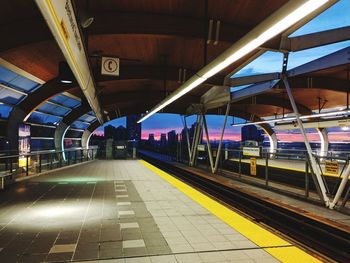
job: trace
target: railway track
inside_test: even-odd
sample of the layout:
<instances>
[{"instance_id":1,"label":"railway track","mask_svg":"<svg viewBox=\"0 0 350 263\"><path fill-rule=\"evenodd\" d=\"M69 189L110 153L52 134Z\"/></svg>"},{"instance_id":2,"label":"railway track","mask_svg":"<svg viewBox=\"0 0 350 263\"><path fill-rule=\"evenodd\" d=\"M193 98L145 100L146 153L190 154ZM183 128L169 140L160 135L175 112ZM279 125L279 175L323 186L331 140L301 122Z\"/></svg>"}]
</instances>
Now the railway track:
<instances>
[{"instance_id":1,"label":"railway track","mask_svg":"<svg viewBox=\"0 0 350 263\"><path fill-rule=\"evenodd\" d=\"M306 248L316 251L326 258L341 262L350 262L350 237L349 233L333 227L322 222L316 221L297 213L271 203L253 196L191 173L167 162L161 161L155 158L144 155L140 156L147 161L199 190L208 194L230 206L241 211L251 217L256 221L275 229L294 240Z\"/></svg>"}]
</instances>

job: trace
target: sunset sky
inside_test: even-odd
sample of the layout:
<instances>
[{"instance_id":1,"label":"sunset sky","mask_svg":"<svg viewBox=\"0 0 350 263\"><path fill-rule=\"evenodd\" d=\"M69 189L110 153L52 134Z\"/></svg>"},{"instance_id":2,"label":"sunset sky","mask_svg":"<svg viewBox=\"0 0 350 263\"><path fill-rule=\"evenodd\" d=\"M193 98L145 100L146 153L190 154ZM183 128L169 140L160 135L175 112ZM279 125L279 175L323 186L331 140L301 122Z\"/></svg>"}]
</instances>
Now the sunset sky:
<instances>
[{"instance_id":1,"label":"sunset sky","mask_svg":"<svg viewBox=\"0 0 350 263\"><path fill-rule=\"evenodd\" d=\"M292 36L296 36L346 26L350 26L350 17L347 12L343 12L343 10L350 10L350 0L341 0L328 10L292 34ZM150 133L154 134L157 140L161 133L166 133L174 129L178 134L183 128L183 124L179 115L171 114L156 114L151 117L142 123L142 138L147 140ZM235 76L244 76L265 73L280 71L282 63L282 57L281 53L271 52L267 52L235 74ZM290 69L310 61L344 48L350 46L350 41L343 42L293 53L290 54L288 68ZM207 122L211 139L218 139L220 135L223 122L223 116L208 116ZM350 141L350 131L339 128L333 128L329 130L329 137L330 141ZM232 117L228 118L227 128L225 134L225 139L239 141L241 127L231 127L230 125L233 121ZM301 134L297 131L285 131L277 133L277 136L280 141L303 141ZM125 118L121 118L108 123L104 125L110 124L114 126L125 125ZM313 141L319 141L319 137L315 130L309 132L309 138ZM189 117L187 121L188 126L191 126L196 117ZM96 134L103 134L103 126L96 130ZM235 123L244 121L235 118Z\"/></svg>"}]
</instances>

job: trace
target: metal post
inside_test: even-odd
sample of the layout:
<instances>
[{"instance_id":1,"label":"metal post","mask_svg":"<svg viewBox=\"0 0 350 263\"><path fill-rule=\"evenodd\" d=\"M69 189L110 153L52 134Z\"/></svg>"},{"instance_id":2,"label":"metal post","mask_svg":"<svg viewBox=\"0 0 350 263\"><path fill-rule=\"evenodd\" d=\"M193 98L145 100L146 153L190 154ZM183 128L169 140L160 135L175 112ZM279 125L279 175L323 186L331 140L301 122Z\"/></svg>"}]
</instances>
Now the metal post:
<instances>
[{"instance_id":1,"label":"metal post","mask_svg":"<svg viewBox=\"0 0 350 263\"><path fill-rule=\"evenodd\" d=\"M239 174L239 178L241 178L242 174L242 151L239 151L239 165L238 170Z\"/></svg>"},{"instance_id":2,"label":"metal post","mask_svg":"<svg viewBox=\"0 0 350 263\"><path fill-rule=\"evenodd\" d=\"M341 206L344 207L350 196L350 185L343 199Z\"/></svg>"},{"instance_id":3,"label":"metal post","mask_svg":"<svg viewBox=\"0 0 350 263\"><path fill-rule=\"evenodd\" d=\"M75 160L74 162L76 165L77 161L77 150L74 151L74 156Z\"/></svg>"},{"instance_id":4,"label":"metal post","mask_svg":"<svg viewBox=\"0 0 350 263\"><path fill-rule=\"evenodd\" d=\"M302 121L301 121L299 112L292 93L288 80L286 75L283 75L283 81L285 85L286 90L296 118L299 128L303 136L312 169L316 176L316 180L315 183L319 186L319 190L317 186L317 189L321 198L324 202L326 207L329 207L330 203L329 197L327 196L327 192L326 187L322 178L321 172L318 167L316 163L315 159L312 153L312 150L303 125Z\"/></svg>"},{"instance_id":5,"label":"metal post","mask_svg":"<svg viewBox=\"0 0 350 263\"><path fill-rule=\"evenodd\" d=\"M53 157L52 159L52 154L49 154L50 164L50 171L53 167L51 166L53 165L52 161Z\"/></svg>"},{"instance_id":6,"label":"metal post","mask_svg":"<svg viewBox=\"0 0 350 263\"><path fill-rule=\"evenodd\" d=\"M345 171L343 177L336 194L334 198L332 203L330 204L330 208L333 209L341 197L342 193L345 188L349 178L350 172L350 163L348 162L349 163L348 166Z\"/></svg>"},{"instance_id":7,"label":"metal post","mask_svg":"<svg viewBox=\"0 0 350 263\"><path fill-rule=\"evenodd\" d=\"M188 156L189 158L187 159L191 160L191 147L189 135L187 124L185 115L184 117L184 125L186 136L187 145L188 151Z\"/></svg>"},{"instance_id":8,"label":"metal post","mask_svg":"<svg viewBox=\"0 0 350 263\"><path fill-rule=\"evenodd\" d=\"M193 159L195 144L197 134L198 126L199 119L199 115L197 115L196 118L196 123L194 133L192 140L191 150L190 165L191 166L193 165L192 161L194 158Z\"/></svg>"},{"instance_id":9,"label":"metal post","mask_svg":"<svg viewBox=\"0 0 350 263\"><path fill-rule=\"evenodd\" d=\"M307 155L305 158L306 161L305 166L305 197L309 197L309 161Z\"/></svg>"},{"instance_id":10,"label":"metal post","mask_svg":"<svg viewBox=\"0 0 350 263\"><path fill-rule=\"evenodd\" d=\"M80 160L82 164L83 160L83 150L80 151L81 155L81 159L80 157L81 160Z\"/></svg>"},{"instance_id":11,"label":"metal post","mask_svg":"<svg viewBox=\"0 0 350 263\"><path fill-rule=\"evenodd\" d=\"M218 150L215 162L214 171L214 173L216 173L218 166L221 150L222 146L222 142L224 134L227 121L227 118L229 114L230 108L230 103L228 103L226 109L225 117L220 139Z\"/></svg>"},{"instance_id":12,"label":"metal post","mask_svg":"<svg viewBox=\"0 0 350 263\"><path fill-rule=\"evenodd\" d=\"M29 174L29 157L30 156L26 155L26 176L30 175Z\"/></svg>"},{"instance_id":13,"label":"metal post","mask_svg":"<svg viewBox=\"0 0 350 263\"><path fill-rule=\"evenodd\" d=\"M265 186L268 186L268 174L269 170L268 167L269 169L269 164L268 160L269 154L266 153L265 162Z\"/></svg>"},{"instance_id":14,"label":"metal post","mask_svg":"<svg viewBox=\"0 0 350 263\"><path fill-rule=\"evenodd\" d=\"M207 144L207 146L209 158L210 165L212 173L214 173L214 166L212 152L209 138L207 126L206 117L204 113L203 116L203 125L205 133Z\"/></svg>"},{"instance_id":15,"label":"metal post","mask_svg":"<svg viewBox=\"0 0 350 263\"><path fill-rule=\"evenodd\" d=\"M43 155L39 154L39 171L41 174L42 170L42 156Z\"/></svg>"},{"instance_id":16,"label":"metal post","mask_svg":"<svg viewBox=\"0 0 350 263\"><path fill-rule=\"evenodd\" d=\"M198 150L198 146L200 139L201 131L202 121L203 119L201 114L199 117L199 121L197 123L195 133L193 144L192 155L191 166L195 165L195 163L197 155Z\"/></svg>"},{"instance_id":17,"label":"metal post","mask_svg":"<svg viewBox=\"0 0 350 263\"><path fill-rule=\"evenodd\" d=\"M62 165L63 153L61 152L58 153L59 159L59 167L62 167Z\"/></svg>"}]
</instances>

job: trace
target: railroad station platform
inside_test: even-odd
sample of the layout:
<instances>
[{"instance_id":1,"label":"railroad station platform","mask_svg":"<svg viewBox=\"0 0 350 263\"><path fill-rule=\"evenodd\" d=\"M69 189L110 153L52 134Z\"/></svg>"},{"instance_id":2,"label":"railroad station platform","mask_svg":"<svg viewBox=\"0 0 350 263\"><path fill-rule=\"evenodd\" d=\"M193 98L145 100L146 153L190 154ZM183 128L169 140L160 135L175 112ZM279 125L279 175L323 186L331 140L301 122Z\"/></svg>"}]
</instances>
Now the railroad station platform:
<instances>
[{"instance_id":1,"label":"railroad station platform","mask_svg":"<svg viewBox=\"0 0 350 263\"><path fill-rule=\"evenodd\" d=\"M287 262L293 262L297 257L300 262L317 262L318 260L291 243L242 216L159 169L143 161L132 160L128 161L96 161L65 169L18 183L0 193L0 254L1 262L64 262L68 261L111 262Z\"/></svg>"}]
</instances>

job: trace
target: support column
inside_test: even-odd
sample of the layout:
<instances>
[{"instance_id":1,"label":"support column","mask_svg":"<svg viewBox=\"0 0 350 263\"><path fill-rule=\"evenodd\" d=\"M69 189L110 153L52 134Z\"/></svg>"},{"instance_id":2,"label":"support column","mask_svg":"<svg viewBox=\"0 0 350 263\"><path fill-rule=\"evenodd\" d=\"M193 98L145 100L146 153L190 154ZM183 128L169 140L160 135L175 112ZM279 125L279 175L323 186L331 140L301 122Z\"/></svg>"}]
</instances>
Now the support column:
<instances>
[{"instance_id":1,"label":"support column","mask_svg":"<svg viewBox=\"0 0 350 263\"><path fill-rule=\"evenodd\" d=\"M230 108L230 103L228 103L226 109L224 121L221 135L219 144L216 158L215 163L214 169L214 173L216 173L218 169L219 161L221 152L222 144L223 139L226 126L227 120L228 114L229 116Z\"/></svg>"},{"instance_id":2,"label":"support column","mask_svg":"<svg viewBox=\"0 0 350 263\"><path fill-rule=\"evenodd\" d=\"M320 153L319 155L323 157L326 156L327 156L329 146L328 133L327 129L325 128L316 128L317 131L320 137L321 145L320 149Z\"/></svg>"},{"instance_id":3,"label":"support column","mask_svg":"<svg viewBox=\"0 0 350 263\"><path fill-rule=\"evenodd\" d=\"M18 131L19 125L23 123L23 121L26 116L26 114L20 109L16 107L12 110L12 111L8 120L7 126L6 129L6 139L9 143L9 150L15 153L18 151Z\"/></svg>"},{"instance_id":4,"label":"support column","mask_svg":"<svg viewBox=\"0 0 350 263\"><path fill-rule=\"evenodd\" d=\"M210 142L208 131L207 125L206 118L205 114L203 114L203 125L206 138L208 154L209 158L210 165L212 173L214 173L214 165L212 153Z\"/></svg>"},{"instance_id":5,"label":"support column","mask_svg":"<svg viewBox=\"0 0 350 263\"><path fill-rule=\"evenodd\" d=\"M82 135L81 146L81 147L86 149L89 148L89 141L92 134L92 132L88 130L85 130Z\"/></svg>"},{"instance_id":6,"label":"support column","mask_svg":"<svg viewBox=\"0 0 350 263\"><path fill-rule=\"evenodd\" d=\"M195 135L194 133L192 152L192 159L190 165L191 166L193 166L195 164L198 151L198 145L202 135L202 122L203 120L202 115L199 115L199 119L197 115L197 119L198 121L196 124Z\"/></svg>"},{"instance_id":7,"label":"support column","mask_svg":"<svg viewBox=\"0 0 350 263\"><path fill-rule=\"evenodd\" d=\"M92 135L92 132L86 129L83 133L82 135L81 146L82 148L87 149L83 151L84 155L84 157L88 157L89 155L89 150L88 152L89 146L89 142Z\"/></svg>"},{"instance_id":8,"label":"support column","mask_svg":"<svg viewBox=\"0 0 350 263\"><path fill-rule=\"evenodd\" d=\"M187 146L188 152L188 159L191 160L191 147L189 135L187 124L186 119L186 118L184 115L183 123L186 135Z\"/></svg>"},{"instance_id":9,"label":"support column","mask_svg":"<svg viewBox=\"0 0 350 263\"><path fill-rule=\"evenodd\" d=\"M60 123L56 128L54 136L55 147L56 151L63 151L64 149L64 138L65 134L67 131L69 127L69 126L64 123L65 122L60 122Z\"/></svg>"},{"instance_id":10,"label":"support column","mask_svg":"<svg viewBox=\"0 0 350 263\"><path fill-rule=\"evenodd\" d=\"M270 144L269 151L271 154L270 153L270 158L274 158L274 153L276 153L277 152L278 142L276 134L274 131L270 132L268 132L263 126L262 128L265 132L265 133L268 137Z\"/></svg>"},{"instance_id":11,"label":"support column","mask_svg":"<svg viewBox=\"0 0 350 263\"><path fill-rule=\"evenodd\" d=\"M66 159L66 157L64 152L62 151L66 150L64 148L64 138L69 126L63 122L59 122L61 123L56 127L54 136L55 150L57 151L61 151L63 152L62 155L64 162Z\"/></svg>"},{"instance_id":12,"label":"support column","mask_svg":"<svg viewBox=\"0 0 350 263\"><path fill-rule=\"evenodd\" d=\"M302 121L301 121L299 112L292 93L288 80L287 76L283 75L283 81L291 103L299 128L303 136L305 144L311 165L313 172L315 173L316 179L315 183L320 196L324 202L326 207L329 207L330 203L329 197L327 196L327 192L324 180L323 180L321 172L312 153L312 150L303 125Z\"/></svg>"}]
</instances>

